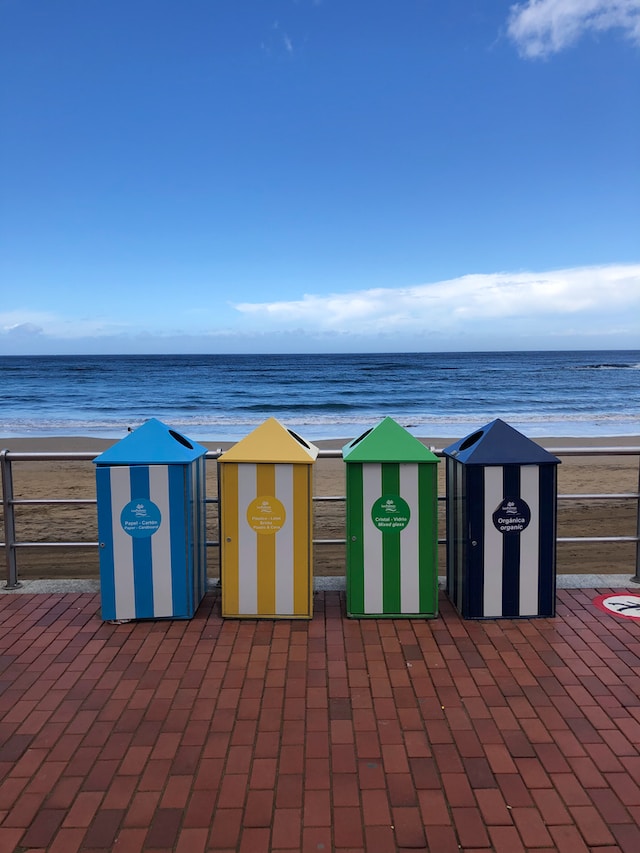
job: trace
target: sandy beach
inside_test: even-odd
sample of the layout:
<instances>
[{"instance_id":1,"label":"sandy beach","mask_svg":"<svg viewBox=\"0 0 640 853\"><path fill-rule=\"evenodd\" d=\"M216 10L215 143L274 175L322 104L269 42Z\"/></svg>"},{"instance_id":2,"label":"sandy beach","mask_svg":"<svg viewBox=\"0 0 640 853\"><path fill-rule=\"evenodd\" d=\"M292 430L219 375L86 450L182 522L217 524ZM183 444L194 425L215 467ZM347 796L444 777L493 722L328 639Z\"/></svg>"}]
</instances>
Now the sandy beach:
<instances>
[{"instance_id":1,"label":"sandy beach","mask_svg":"<svg viewBox=\"0 0 640 853\"><path fill-rule=\"evenodd\" d=\"M588 448L640 447L640 436L607 438L554 438L536 439L543 447L557 452L562 462L558 470L558 491L560 495L628 494L638 492L638 455L561 456L562 448ZM91 461L54 460L45 462L17 461L12 464L15 499L95 499L95 468ZM17 506L16 511L16 530L18 541L97 542L96 510L94 505L47 505ZM634 500L581 500L560 500L558 506L558 533L559 537L635 535L637 506ZM98 577L98 548L34 547L19 549L17 554L19 573L22 578L77 578ZM635 574L634 543L559 543L557 569L559 573ZM0 438L0 448L15 452L91 452L97 455L114 442L110 440L82 437ZM314 539L343 539L345 534L345 511L343 502L315 502L314 507ZM345 492L345 467L341 458L319 458L314 467L314 494L320 496L343 496ZM345 575L344 545L319 543L314 547L314 571L317 576ZM208 497L217 495L216 464L211 461L206 468ZM218 539L216 507L210 504L207 535L210 540ZM209 548L209 575L214 578L219 572L218 548ZM432 439L422 438L426 445L440 450L455 439ZM320 449L340 448L350 439L315 442ZM439 495L445 495L445 464L439 463ZM444 537L444 502L439 503L440 538ZM439 574L445 574L445 554L440 547ZM228 447L225 443L203 442L211 450Z\"/></svg>"}]
</instances>

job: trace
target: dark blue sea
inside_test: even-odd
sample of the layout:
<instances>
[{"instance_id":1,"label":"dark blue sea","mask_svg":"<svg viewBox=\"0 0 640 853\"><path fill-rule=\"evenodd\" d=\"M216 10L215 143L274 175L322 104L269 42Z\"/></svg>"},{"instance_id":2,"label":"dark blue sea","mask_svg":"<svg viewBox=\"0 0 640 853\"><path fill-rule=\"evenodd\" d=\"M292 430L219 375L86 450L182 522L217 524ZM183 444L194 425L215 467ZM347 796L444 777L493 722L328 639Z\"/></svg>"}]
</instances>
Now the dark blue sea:
<instances>
[{"instance_id":1,"label":"dark blue sea","mask_svg":"<svg viewBox=\"0 0 640 853\"><path fill-rule=\"evenodd\" d=\"M498 416L531 437L640 435L640 350L626 351L284 355L219 355L0 357L0 436L86 436L119 438L152 416L198 441L236 441L272 415L310 441L338 437L350 440L388 414L420 438L461 437Z\"/></svg>"}]
</instances>

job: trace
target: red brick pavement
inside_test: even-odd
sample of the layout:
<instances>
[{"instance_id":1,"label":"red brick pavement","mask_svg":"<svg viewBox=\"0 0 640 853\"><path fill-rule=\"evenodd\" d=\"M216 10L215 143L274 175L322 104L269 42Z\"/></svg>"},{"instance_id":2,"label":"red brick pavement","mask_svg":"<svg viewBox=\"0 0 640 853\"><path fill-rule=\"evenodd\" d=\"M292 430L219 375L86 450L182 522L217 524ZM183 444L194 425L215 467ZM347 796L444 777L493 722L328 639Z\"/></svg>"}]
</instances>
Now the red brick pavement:
<instances>
[{"instance_id":1,"label":"red brick pavement","mask_svg":"<svg viewBox=\"0 0 640 853\"><path fill-rule=\"evenodd\" d=\"M599 590L560 590L556 619L463 621L443 596L438 620L347 620L343 592L316 592L313 621L222 621L217 593L209 593L194 620L105 624L98 617L98 595L0 595L0 852L141 851L279 853L430 851L434 853L535 851L637 853L640 849L640 623L605 615L590 603Z\"/></svg>"}]
</instances>

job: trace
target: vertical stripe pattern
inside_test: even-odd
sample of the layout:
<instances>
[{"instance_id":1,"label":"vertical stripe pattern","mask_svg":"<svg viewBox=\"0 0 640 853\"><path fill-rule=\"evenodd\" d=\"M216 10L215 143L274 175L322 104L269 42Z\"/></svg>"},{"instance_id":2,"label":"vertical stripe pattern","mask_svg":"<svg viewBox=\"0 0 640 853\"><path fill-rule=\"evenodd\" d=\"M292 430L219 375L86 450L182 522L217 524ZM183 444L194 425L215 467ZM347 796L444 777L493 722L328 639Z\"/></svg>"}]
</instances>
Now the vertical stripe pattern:
<instances>
[{"instance_id":1,"label":"vertical stripe pattern","mask_svg":"<svg viewBox=\"0 0 640 853\"><path fill-rule=\"evenodd\" d=\"M553 616L555 612L556 504L556 465L466 466L450 458L447 462L447 530L448 541L447 548L447 592L464 618L513 618L537 616ZM515 499L525 503L530 513L529 523L522 530L503 532L496 527L493 516L506 501Z\"/></svg>"},{"instance_id":2,"label":"vertical stripe pattern","mask_svg":"<svg viewBox=\"0 0 640 853\"><path fill-rule=\"evenodd\" d=\"M420 585L420 539L418 473L418 465L400 464L399 493L407 502L411 509L412 517L408 525L400 534L400 594L399 598L400 612L405 613L410 613L420 609L421 590Z\"/></svg>"},{"instance_id":3,"label":"vertical stripe pattern","mask_svg":"<svg viewBox=\"0 0 640 853\"><path fill-rule=\"evenodd\" d=\"M195 462L193 473L183 465L141 465L100 467L96 469L100 547L100 563L102 614L104 619L186 618L193 615L204 595L206 585L204 484L203 459ZM151 535L133 536L124 530L121 518L124 509L134 501L149 501L159 514L159 524Z\"/></svg>"},{"instance_id":4,"label":"vertical stripe pattern","mask_svg":"<svg viewBox=\"0 0 640 853\"><path fill-rule=\"evenodd\" d=\"M384 585L382 536L373 523L371 516L371 506L382 495L381 472L382 464L364 463L362 467L363 505L363 562L360 570L363 572L364 608L364 614L384 613L383 589Z\"/></svg>"},{"instance_id":5,"label":"vertical stripe pattern","mask_svg":"<svg viewBox=\"0 0 640 853\"><path fill-rule=\"evenodd\" d=\"M149 604L151 615L158 617L170 617L173 613L173 582L171 566L167 564L167 557L171 555L172 541L171 519L172 515L169 494L169 467L159 466L148 466L148 496L159 508L161 515L161 524L156 533L149 538L150 552L151 585L152 595ZM175 470L180 474L179 469Z\"/></svg>"},{"instance_id":6,"label":"vertical stripe pattern","mask_svg":"<svg viewBox=\"0 0 640 853\"><path fill-rule=\"evenodd\" d=\"M197 461L194 467L195 475L193 482L193 508L191 514L193 524L191 541L194 549L194 558L196 577L196 583L194 587L194 595L192 608L194 613L205 595L207 583L207 534L206 511L206 458L203 454Z\"/></svg>"},{"instance_id":7,"label":"vertical stripe pattern","mask_svg":"<svg viewBox=\"0 0 640 853\"><path fill-rule=\"evenodd\" d=\"M540 519L540 510L539 467L533 466L523 466L520 470L521 477L520 488L520 495L530 508L531 514L531 524L519 534L520 551L519 555L520 561L519 586L517 606L517 612L519 616L528 616L537 615L539 611L539 587L541 568L539 543L540 525L535 522Z\"/></svg>"},{"instance_id":8,"label":"vertical stripe pattern","mask_svg":"<svg viewBox=\"0 0 640 853\"><path fill-rule=\"evenodd\" d=\"M447 592L452 601L459 607L463 589L463 582L462 571L467 559L468 549L468 522L466 510L466 467L456 462L450 457L446 457L446 480L447 484L446 503L446 584Z\"/></svg>"},{"instance_id":9,"label":"vertical stripe pattern","mask_svg":"<svg viewBox=\"0 0 640 853\"><path fill-rule=\"evenodd\" d=\"M310 618L312 610L311 547L311 471L309 465L290 463L229 463L221 463L222 583L222 615L226 617ZM284 520L276 529L265 532L252 525L247 517L248 508L257 501L284 507Z\"/></svg>"},{"instance_id":10,"label":"vertical stripe pattern","mask_svg":"<svg viewBox=\"0 0 640 853\"><path fill-rule=\"evenodd\" d=\"M437 551L435 466L409 463L369 462L347 464L347 609L350 616L434 616L437 612ZM375 524L372 515L373 507L384 496L400 498L409 506L409 522L400 529L382 530Z\"/></svg>"},{"instance_id":11,"label":"vertical stripe pattern","mask_svg":"<svg viewBox=\"0 0 640 853\"><path fill-rule=\"evenodd\" d=\"M485 510L483 522L484 530L483 537L479 537L484 543L483 563L484 567L484 580L482 612L485 617L500 616L503 612L503 603L502 599L503 589L503 535L494 527L492 516L494 510L503 499L503 469L499 467L488 467L484 469L484 502Z\"/></svg>"}]
</instances>

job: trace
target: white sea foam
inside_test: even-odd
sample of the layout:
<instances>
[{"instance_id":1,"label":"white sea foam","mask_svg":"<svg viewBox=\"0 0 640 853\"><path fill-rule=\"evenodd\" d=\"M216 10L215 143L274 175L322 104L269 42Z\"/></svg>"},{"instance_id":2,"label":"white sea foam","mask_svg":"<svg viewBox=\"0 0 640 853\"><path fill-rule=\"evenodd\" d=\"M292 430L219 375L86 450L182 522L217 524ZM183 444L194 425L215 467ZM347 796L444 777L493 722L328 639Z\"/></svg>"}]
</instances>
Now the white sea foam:
<instances>
[{"instance_id":1,"label":"white sea foam","mask_svg":"<svg viewBox=\"0 0 640 853\"><path fill-rule=\"evenodd\" d=\"M150 417L156 417L196 440L236 441L272 415L308 439L339 438L350 439L389 415L418 437L462 437L498 416L531 437L640 435L639 352L603 352L522 353L376 354L309 356L203 356L0 358L0 382L4 394L0 411L0 436L83 435L118 439Z\"/></svg>"}]
</instances>

